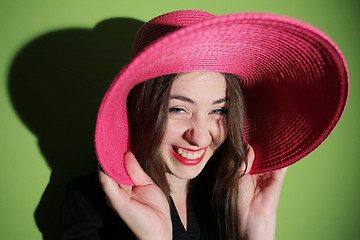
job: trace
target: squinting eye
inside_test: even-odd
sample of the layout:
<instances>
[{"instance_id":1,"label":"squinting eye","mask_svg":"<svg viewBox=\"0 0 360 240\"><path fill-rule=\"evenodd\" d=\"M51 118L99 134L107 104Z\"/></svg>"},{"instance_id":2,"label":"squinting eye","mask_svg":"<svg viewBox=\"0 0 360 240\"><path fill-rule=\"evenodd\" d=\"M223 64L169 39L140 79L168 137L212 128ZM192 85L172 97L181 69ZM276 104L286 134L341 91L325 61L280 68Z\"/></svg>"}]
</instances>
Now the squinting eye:
<instances>
[{"instance_id":1,"label":"squinting eye","mask_svg":"<svg viewBox=\"0 0 360 240\"><path fill-rule=\"evenodd\" d=\"M179 107L173 107L169 108L169 117L172 119L183 120L188 118L189 116L189 115L186 109Z\"/></svg>"},{"instance_id":2,"label":"squinting eye","mask_svg":"<svg viewBox=\"0 0 360 240\"><path fill-rule=\"evenodd\" d=\"M169 112L172 113L185 113L186 112L183 108L173 107L169 109Z\"/></svg>"},{"instance_id":3,"label":"squinting eye","mask_svg":"<svg viewBox=\"0 0 360 240\"><path fill-rule=\"evenodd\" d=\"M228 111L228 109L224 107L222 108L213 110L211 113L212 114L226 115Z\"/></svg>"}]
</instances>

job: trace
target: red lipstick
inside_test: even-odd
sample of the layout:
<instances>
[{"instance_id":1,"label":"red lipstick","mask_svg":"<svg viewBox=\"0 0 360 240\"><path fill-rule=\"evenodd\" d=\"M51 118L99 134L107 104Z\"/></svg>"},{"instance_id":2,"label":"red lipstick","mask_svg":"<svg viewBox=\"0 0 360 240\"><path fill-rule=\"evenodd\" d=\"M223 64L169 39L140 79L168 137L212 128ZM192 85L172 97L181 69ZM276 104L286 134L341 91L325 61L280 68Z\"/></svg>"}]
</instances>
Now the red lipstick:
<instances>
[{"instance_id":1,"label":"red lipstick","mask_svg":"<svg viewBox=\"0 0 360 240\"><path fill-rule=\"evenodd\" d=\"M196 151L200 151L204 149L204 151L202 155L198 158L194 159L189 159L185 158L177 153L172 146L170 146L170 150L173 155L174 156L176 160L185 165L186 165L190 166L195 165L201 162L204 157L204 156L206 152L207 147L202 149L196 150ZM185 149L185 150L190 151L195 151L193 150L189 149Z\"/></svg>"}]
</instances>

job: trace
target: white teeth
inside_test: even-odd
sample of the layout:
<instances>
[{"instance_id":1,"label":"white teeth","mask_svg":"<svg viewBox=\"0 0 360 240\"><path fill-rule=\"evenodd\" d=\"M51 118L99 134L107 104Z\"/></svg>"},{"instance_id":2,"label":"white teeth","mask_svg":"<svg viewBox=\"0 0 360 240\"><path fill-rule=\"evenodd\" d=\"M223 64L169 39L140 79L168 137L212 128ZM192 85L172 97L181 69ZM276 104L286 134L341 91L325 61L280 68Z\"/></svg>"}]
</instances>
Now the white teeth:
<instances>
[{"instance_id":1,"label":"white teeth","mask_svg":"<svg viewBox=\"0 0 360 240\"><path fill-rule=\"evenodd\" d=\"M203 155L205 150L203 149L199 151L194 152L185 150L186 149L178 148L177 149L177 153L183 157L191 160L196 159L202 156Z\"/></svg>"}]
</instances>

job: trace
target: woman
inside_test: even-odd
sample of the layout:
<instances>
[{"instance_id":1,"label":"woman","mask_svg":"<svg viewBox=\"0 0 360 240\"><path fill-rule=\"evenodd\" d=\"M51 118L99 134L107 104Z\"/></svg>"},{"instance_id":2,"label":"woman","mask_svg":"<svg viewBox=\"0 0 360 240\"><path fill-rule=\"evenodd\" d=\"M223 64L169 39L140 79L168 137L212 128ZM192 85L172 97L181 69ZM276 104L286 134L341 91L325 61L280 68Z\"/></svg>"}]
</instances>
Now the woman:
<instances>
[{"instance_id":1,"label":"woman","mask_svg":"<svg viewBox=\"0 0 360 240\"><path fill-rule=\"evenodd\" d=\"M132 140L130 146L145 170L150 176L143 172L132 154L128 152L125 162L130 160L130 165L126 167L131 178L135 184L135 188L123 186L121 187L100 171L100 178L104 188L114 208L133 231L141 240L153 235L155 239L171 239L172 234L171 219L168 207L168 202L164 196L171 197L185 229L187 228L187 217L190 180L195 179L212 157L217 154L214 161L217 178L210 189L216 188L213 194L215 204L221 207L216 215L220 222L221 236L225 239L234 239L240 234L239 223L248 222L248 218L257 218L256 228L269 228L267 231L252 229L255 233L262 233L264 238L269 239L275 235L275 214L283 177L286 170L282 169L269 175L270 179L264 179L257 176L245 176L242 182L248 192L251 188L251 193L244 192L238 196L240 176L246 167L246 148L242 143L242 124L243 106L240 88L239 80L232 75L213 72L192 72L162 77L148 81L135 89L136 94L130 97L131 102L135 101L137 107L129 107L129 122L135 124L130 124ZM269 196L261 194L252 198L255 188L266 181L272 184L266 187L273 189ZM238 205L231 202L239 203L243 209L254 209L254 212L238 212ZM267 207L256 202L261 198L266 203L272 203ZM251 146L249 156L251 164L254 158ZM159 117L169 116L159 123L155 123ZM149 102L160 104L148 107ZM210 185L211 179L207 179L206 185ZM158 163L154 160L155 156L159 156ZM132 204L135 212L130 211ZM155 133L165 133L164 136ZM154 156L150 161L148 156ZM243 163L243 170L239 169ZM243 228L243 232L249 232Z\"/></svg>"},{"instance_id":2,"label":"woman","mask_svg":"<svg viewBox=\"0 0 360 240\"><path fill-rule=\"evenodd\" d=\"M299 160L311 152L327 137L338 121L345 107L348 91L347 67L341 53L329 38L314 28L296 20L269 14L236 14L218 17L202 11L176 11L158 17L145 24L138 33L135 42L132 61L119 74L104 98L99 114L96 132L96 149L102 169L99 173L101 185L107 196L109 205L137 238L142 239L275 239L276 210L287 166Z\"/></svg>"}]
</instances>

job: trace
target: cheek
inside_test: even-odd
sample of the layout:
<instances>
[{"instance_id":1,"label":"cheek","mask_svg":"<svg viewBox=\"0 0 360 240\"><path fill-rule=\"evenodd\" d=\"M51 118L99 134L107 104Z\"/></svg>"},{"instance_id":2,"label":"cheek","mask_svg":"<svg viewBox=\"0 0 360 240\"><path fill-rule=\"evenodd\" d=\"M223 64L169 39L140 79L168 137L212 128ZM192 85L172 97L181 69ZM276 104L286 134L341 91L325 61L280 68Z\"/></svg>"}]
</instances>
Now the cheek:
<instances>
[{"instance_id":1,"label":"cheek","mask_svg":"<svg viewBox=\"0 0 360 240\"><path fill-rule=\"evenodd\" d=\"M181 138L182 138L184 131L184 125L179 121L173 121L169 119L167 125L164 137L162 143L167 145L171 144L175 144L173 143Z\"/></svg>"},{"instance_id":2,"label":"cheek","mask_svg":"<svg viewBox=\"0 0 360 240\"><path fill-rule=\"evenodd\" d=\"M216 145L221 145L226 139L228 134L226 120L224 119L220 120L219 120L216 125L216 130L215 128L214 133L216 132L213 137L213 139Z\"/></svg>"}]
</instances>

